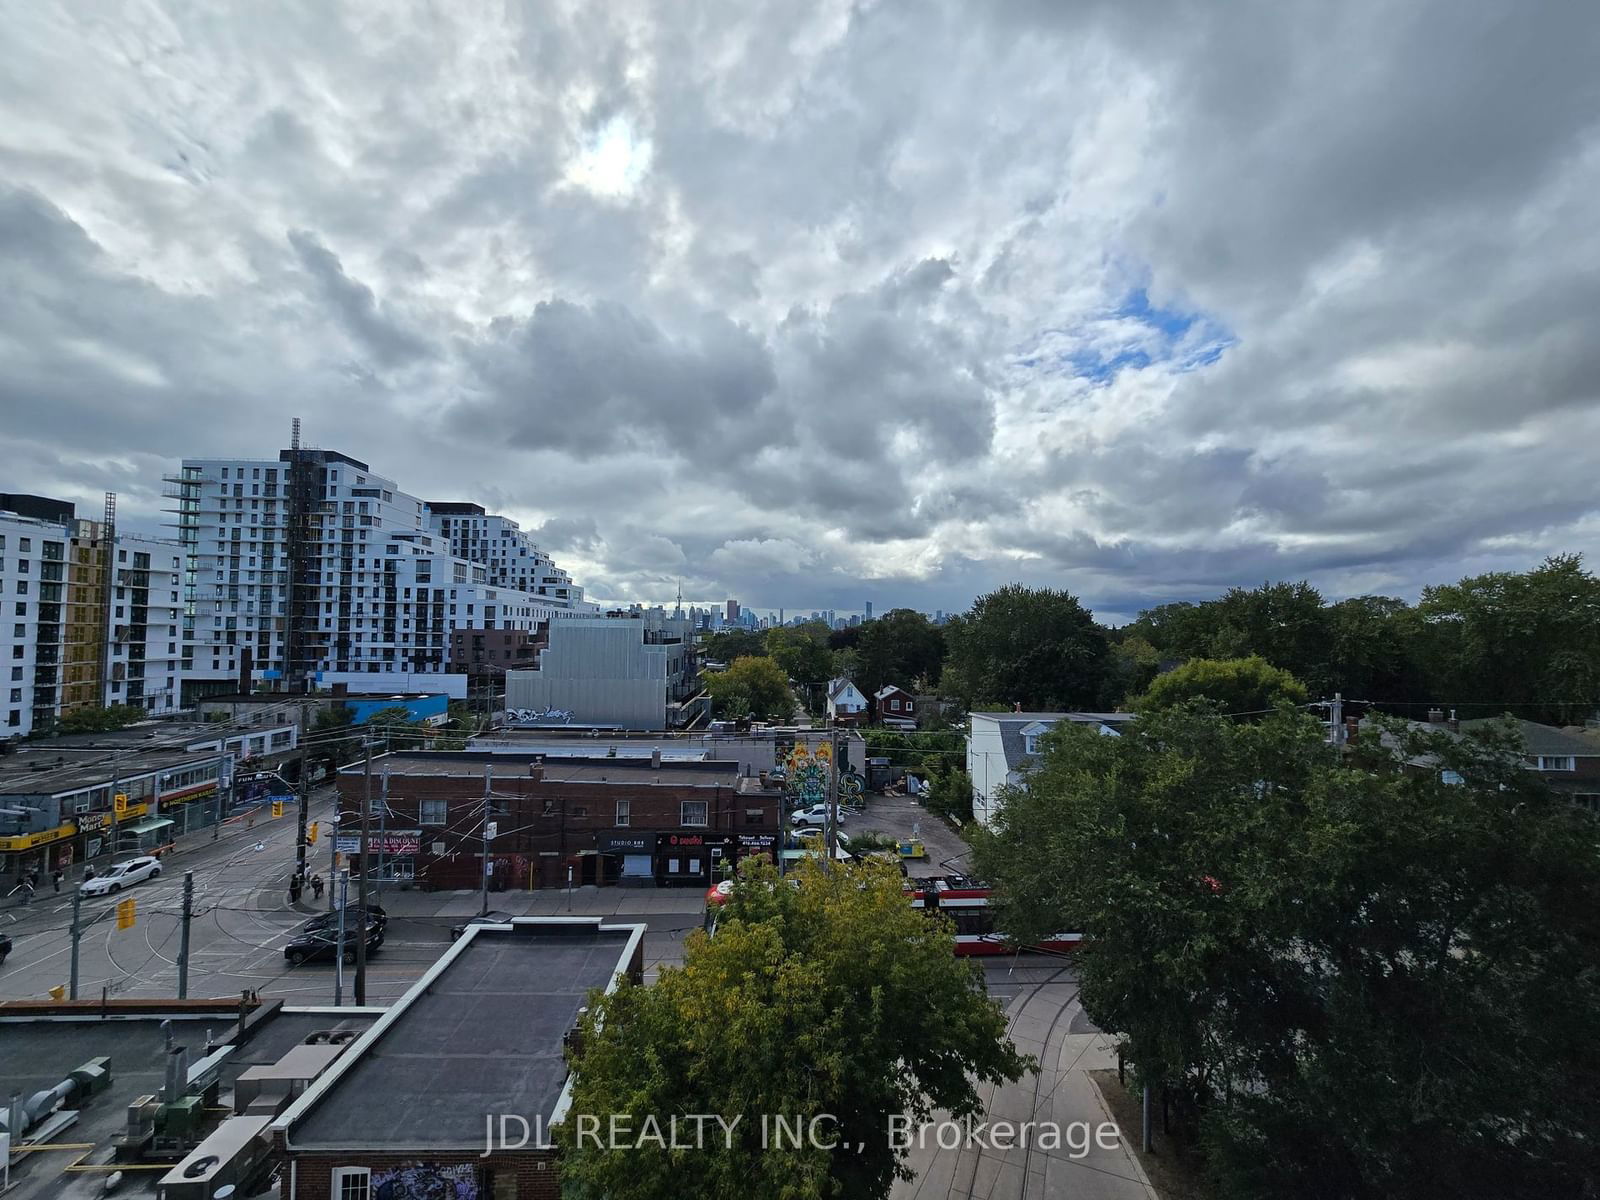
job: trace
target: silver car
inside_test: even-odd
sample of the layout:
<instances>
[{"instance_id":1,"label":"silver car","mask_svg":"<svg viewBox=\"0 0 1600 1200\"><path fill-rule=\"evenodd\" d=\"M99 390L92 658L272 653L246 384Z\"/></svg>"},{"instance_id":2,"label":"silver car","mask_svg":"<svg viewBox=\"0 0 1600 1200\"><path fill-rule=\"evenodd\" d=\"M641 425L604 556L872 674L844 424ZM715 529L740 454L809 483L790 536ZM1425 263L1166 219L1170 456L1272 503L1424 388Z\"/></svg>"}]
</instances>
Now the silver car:
<instances>
[{"instance_id":1,"label":"silver car","mask_svg":"<svg viewBox=\"0 0 1600 1200\"><path fill-rule=\"evenodd\" d=\"M149 856L143 856L112 865L94 878L83 883L79 888L83 896L97 896L116 893L127 887L159 876L162 870L159 860Z\"/></svg>"}]
</instances>

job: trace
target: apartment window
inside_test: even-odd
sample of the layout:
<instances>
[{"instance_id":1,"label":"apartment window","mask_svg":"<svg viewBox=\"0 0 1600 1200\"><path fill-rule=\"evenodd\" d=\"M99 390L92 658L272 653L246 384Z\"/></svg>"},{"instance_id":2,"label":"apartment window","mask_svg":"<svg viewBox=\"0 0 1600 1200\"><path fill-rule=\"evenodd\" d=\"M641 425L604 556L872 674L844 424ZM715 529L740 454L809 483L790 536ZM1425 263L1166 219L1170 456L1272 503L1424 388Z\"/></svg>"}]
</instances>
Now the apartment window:
<instances>
[{"instance_id":1,"label":"apartment window","mask_svg":"<svg viewBox=\"0 0 1600 1200\"><path fill-rule=\"evenodd\" d=\"M343 1167L333 1169L332 1178L331 1200L372 1200L370 1169L357 1167Z\"/></svg>"},{"instance_id":2,"label":"apartment window","mask_svg":"<svg viewBox=\"0 0 1600 1200\"><path fill-rule=\"evenodd\" d=\"M892 711L899 711L901 706L899 699L890 699L889 706Z\"/></svg>"},{"instance_id":3,"label":"apartment window","mask_svg":"<svg viewBox=\"0 0 1600 1200\"><path fill-rule=\"evenodd\" d=\"M748 825L759 825L764 822L765 814L765 810L761 808L747 808L745 811L745 823Z\"/></svg>"},{"instance_id":4,"label":"apartment window","mask_svg":"<svg viewBox=\"0 0 1600 1200\"><path fill-rule=\"evenodd\" d=\"M18 547L19 551L25 553L31 551L31 539L26 537L19 538Z\"/></svg>"},{"instance_id":5,"label":"apartment window","mask_svg":"<svg viewBox=\"0 0 1600 1200\"><path fill-rule=\"evenodd\" d=\"M10 692L10 703L19 704L22 702L22 688L13 688Z\"/></svg>"},{"instance_id":6,"label":"apartment window","mask_svg":"<svg viewBox=\"0 0 1600 1200\"><path fill-rule=\"evenodd\" d=\"M1567 772L1575 770L1574 760L1573 756L1538 756L1538 770L1552 772Z\"/></svg>"},{"instance_id":7,"label":"apartment window","mask_svg":"<svg viewBox=\"0 0 1600 1200\"><path fill-rule=\"evenodd\" d=\"M631 821L631 799L618 799L616 803L615 824L620 827L630 826Z\"/></svg>"},{"instance_id":8,"label":"apartment window","mask_svg":"<svg viewBox=\"0 0 1600 1200\"><path fill-rule=\"evenodd\" d=\"M420 824L442 826L446 821L446 800L442 798L436 799L429 799L425 798L420 801L419 818Z\"/></svg>"},{"instance_id":9,"label":"apartment window","mask_svg":"<svg viewBox=\"0 0 1600 1200\"><path fill-rule=\"evenodd\" d=\"M14 625L14 636L20 638L26 636L26 625L18 623Z\"/></svg>"},{"instance_id":10,"label":"apartment window","mask_svg":"<svg viewBox=\"0 0 1600 1200\"><path fill-rule=\"evenodd\" d=\"M681 803L681 824L685 827L705 827L708 823L708 805L706 801L686 801Z\"/></svg>"},{"instance_id":11,"label":"apartment window","mask_svg":"<svg viewBox=\"0 0 1600 1200\"><path fill-rule=\"evenodd\" d=\"M23 667L13 667L11 671L11 681L20 681L23 677Z\"/></svg>"},{"instance_id":12,"label":"apartment window","mask_svg":"<svg viewBox=\"0 0 1600 1200\"><path fill-rule=\"evenodd\" d=\"M18 727L20 724L20 712L17 710L10 710L8 717L8 725L12 727Z\"/></svg>"}]
</instances>

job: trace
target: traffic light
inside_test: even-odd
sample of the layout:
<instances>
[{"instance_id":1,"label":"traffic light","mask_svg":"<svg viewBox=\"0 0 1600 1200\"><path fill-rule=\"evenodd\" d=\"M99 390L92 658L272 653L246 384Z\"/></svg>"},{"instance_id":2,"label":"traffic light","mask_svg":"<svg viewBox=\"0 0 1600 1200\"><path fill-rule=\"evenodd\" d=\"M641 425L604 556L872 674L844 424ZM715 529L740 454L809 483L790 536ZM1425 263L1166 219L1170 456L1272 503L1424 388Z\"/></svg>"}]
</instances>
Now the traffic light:
<instances>
[{"instance_id":1,"label":"traffic light","mask_svg":"<svg viewBox=\"0 0 1600 1200\"><path fill-rule=\"evenodd\" d=\"M318 836L318 822L311 822L307 831L307 840L308 844L315 844Z\"/></svg>"},{"instance_id":2,"label":"traffic light","mask_svg":"<svg viewBox=\"0 0 1600 1200\"><path fill-rule=\"evenodd\" d=\"M131 929L136 923L136 899L130 898L121 901L116 905L117 929Z\"/></svg>"},{"instance_id":3,"label":"traffic light","mask_svg":"<svg viewBox=\"0 0 1600 1200\"><path fill-rule=\"evenodd\" d=\"M280 800L273 800L271 806L271 818L278 818L284 815L284 802Z\"/></svg>"},{"instance_id":4,"label":"traffic light","mask_svg":"<svg viewBox=\"0 0 1600 1200\"><path fill-rule=\"evenodd\" d=\"M114 798L114 811L116 816L121 817L126 815L129 803L127 794L117 793Z\"/></svg>"}]
</instances>

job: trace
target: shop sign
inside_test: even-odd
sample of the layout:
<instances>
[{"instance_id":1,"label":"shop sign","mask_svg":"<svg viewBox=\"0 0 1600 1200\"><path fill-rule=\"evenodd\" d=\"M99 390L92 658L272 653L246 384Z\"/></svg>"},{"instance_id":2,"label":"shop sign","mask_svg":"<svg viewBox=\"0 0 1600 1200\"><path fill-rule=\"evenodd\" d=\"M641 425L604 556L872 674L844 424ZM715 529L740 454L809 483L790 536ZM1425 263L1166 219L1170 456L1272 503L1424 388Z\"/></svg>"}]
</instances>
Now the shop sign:
<instances>
[{"instance_id":1,"label":"shop sign","mask_svg":"<svg viewBox=\"0 0 1600 1200\"><path fill-rule=\"evenodd\" d=\"M738 838L738 843L742 848L757 849L770 849L776 846L776 834L740 834Z\"/></svg>"},{"instance_id":2,"label":"shop sign","mask_svg":"<svg viewBox=\"0 0 1600 1200\"><path fill-rule=\"evenodd\" d=\"M77 827L80 832L87 833L99 830L106 826L108 819L106 814L102 813L83 814L77 818Z\"/></svg>"},{"instance_id":3,"label":"shop sign","mask_svg":"<svg viewBox=\"0 0 1600 1200\"><path fill-rule=\"evenodd\" d=\"M369 834L367 841L369 853L392 855L417 855L420 851L420 832L388 832L381 834L374 832ZM335 844L336 852L343 854L359 854L361 840L359 834L339 834Z\"/></svg>"},{"instance_id":4,"label":"shop sign","mask_svg":"<svg viewBox=\"0 0 1600 1200\"><path fill-rule=\"evenodd\" d=\"M668 845L674 847L699 847L705 845L705 836L697 834L670 834L666 839Z\"/></svg>"},{"instance_id":5,"label":"shop sign","mask_svg":"<svg viewBox=\"0 0 1600 1200\"><path fill-rule=\"evenodd\" d=\"M597 834L597 849L603 853L649 853L654 851L657 839L655 833Z\"/></svg>"},{"instance_id":6,"label":"shop sign","mask_svg":"<svg viewBox=\"0 0 1600 1200\"><path fill-rule=\"evenodd\" d=\"M21 851L48 844L73 835L77 827L70 823L52 829L29 834L0 838L0 851Z\"/></svg>"}]
</instances>

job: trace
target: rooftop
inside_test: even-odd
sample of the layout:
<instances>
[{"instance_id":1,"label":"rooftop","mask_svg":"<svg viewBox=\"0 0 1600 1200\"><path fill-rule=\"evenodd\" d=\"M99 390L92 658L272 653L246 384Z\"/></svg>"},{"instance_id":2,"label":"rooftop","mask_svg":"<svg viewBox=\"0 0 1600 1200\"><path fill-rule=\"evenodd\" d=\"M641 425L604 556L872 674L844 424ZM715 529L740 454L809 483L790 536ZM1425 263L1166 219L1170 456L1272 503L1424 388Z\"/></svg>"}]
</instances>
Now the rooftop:
<instances>
[{"instance_id":1,"label":"rooftop","mask_svg":"<svg viewBox=\"0 0 1600 1200\"><path fill-rule=\"evenodd\" d=\"M136 754L115 754L110 751L79 751L68 754L55 749L38 749L31 747L0 758L0 795L51 795L70 792L108 782L113 776L113 768L124 778L182 765L200 763L216 756L173 747L144 750Z\"/></svg>"},{"instance_id":2,"label":"rooftop","mask_svg":"<svg viewBox=\"0 0 1600 1200\"><path fill-rule=\"evenodd\" d=\"M402 1147L406 1149L483 1149L485 1112L513 1113L547 1125L557 1113L568 1075L562 1046L592 988L607 989L634 968L643 925L603 925L598 918L556 919L518 918L510 928L474 926L279 1122L291 1150Z\"/></svg>"},{"instance_id":3,"label":"rooftop","mask_svg":"<svg viewBox=\"0 0 1600 1200\"><path fill-rule=\"evenodd\" d=\"M126 1129L128 1104L138 1096L161 1092L164 1081L166 1053L162 1019L173 1016L173 1041L188 1047L191 1066L204 1055L208 1032L218 1047L236 1040L237 1002L218 1001L206 1012L204 1002L188 1002L182 1011L163 1013L152 1003L143 1014L114 1013L109 1019L71 1006L47 1006L34 1012L0 1010L0 1057L8 1090L26 1096L57 1085L74 1069L98 1056L110 1058L111 1085L78 1109L78 1120L55 1141L94 1144L89 1151L21 1155L12 1167L13 1196L20 1200L75 1200L104 1194L105 1173L68 1173L63 1169L74 1162L109 1163L113 1139ZM249 1036L228 1059L220 1077L224 1096L245 1068L274 1062L314 1032L337 1028L366 1029L377 1016L352 1009L340 1014L270 1007L251 1023ZM118 1196L154 1196L163 1171L127 1171Z\"/></svg>"},{"instance_id":4,"label":"rooftop","mask_svg":"<svg viewBox=\"0 0 1600 1200\"><path fill-rule=\"evenodd\" d=\"M649 785L658 781L673 786L702 787L733 787L739 785L739 763L735 761L674 760L664 756L659 768L636 757L548 758L536 753L468 751L444 752L396 752L373 759L374 775L386 769L390 776L464 778L483 780L487 766L495 779L527 778L530 767L544 765L543 781L553 783L600 783ZM364 764L342 767L340 774L354 776L364 771Z\"/></svg>"}]
</instances>

